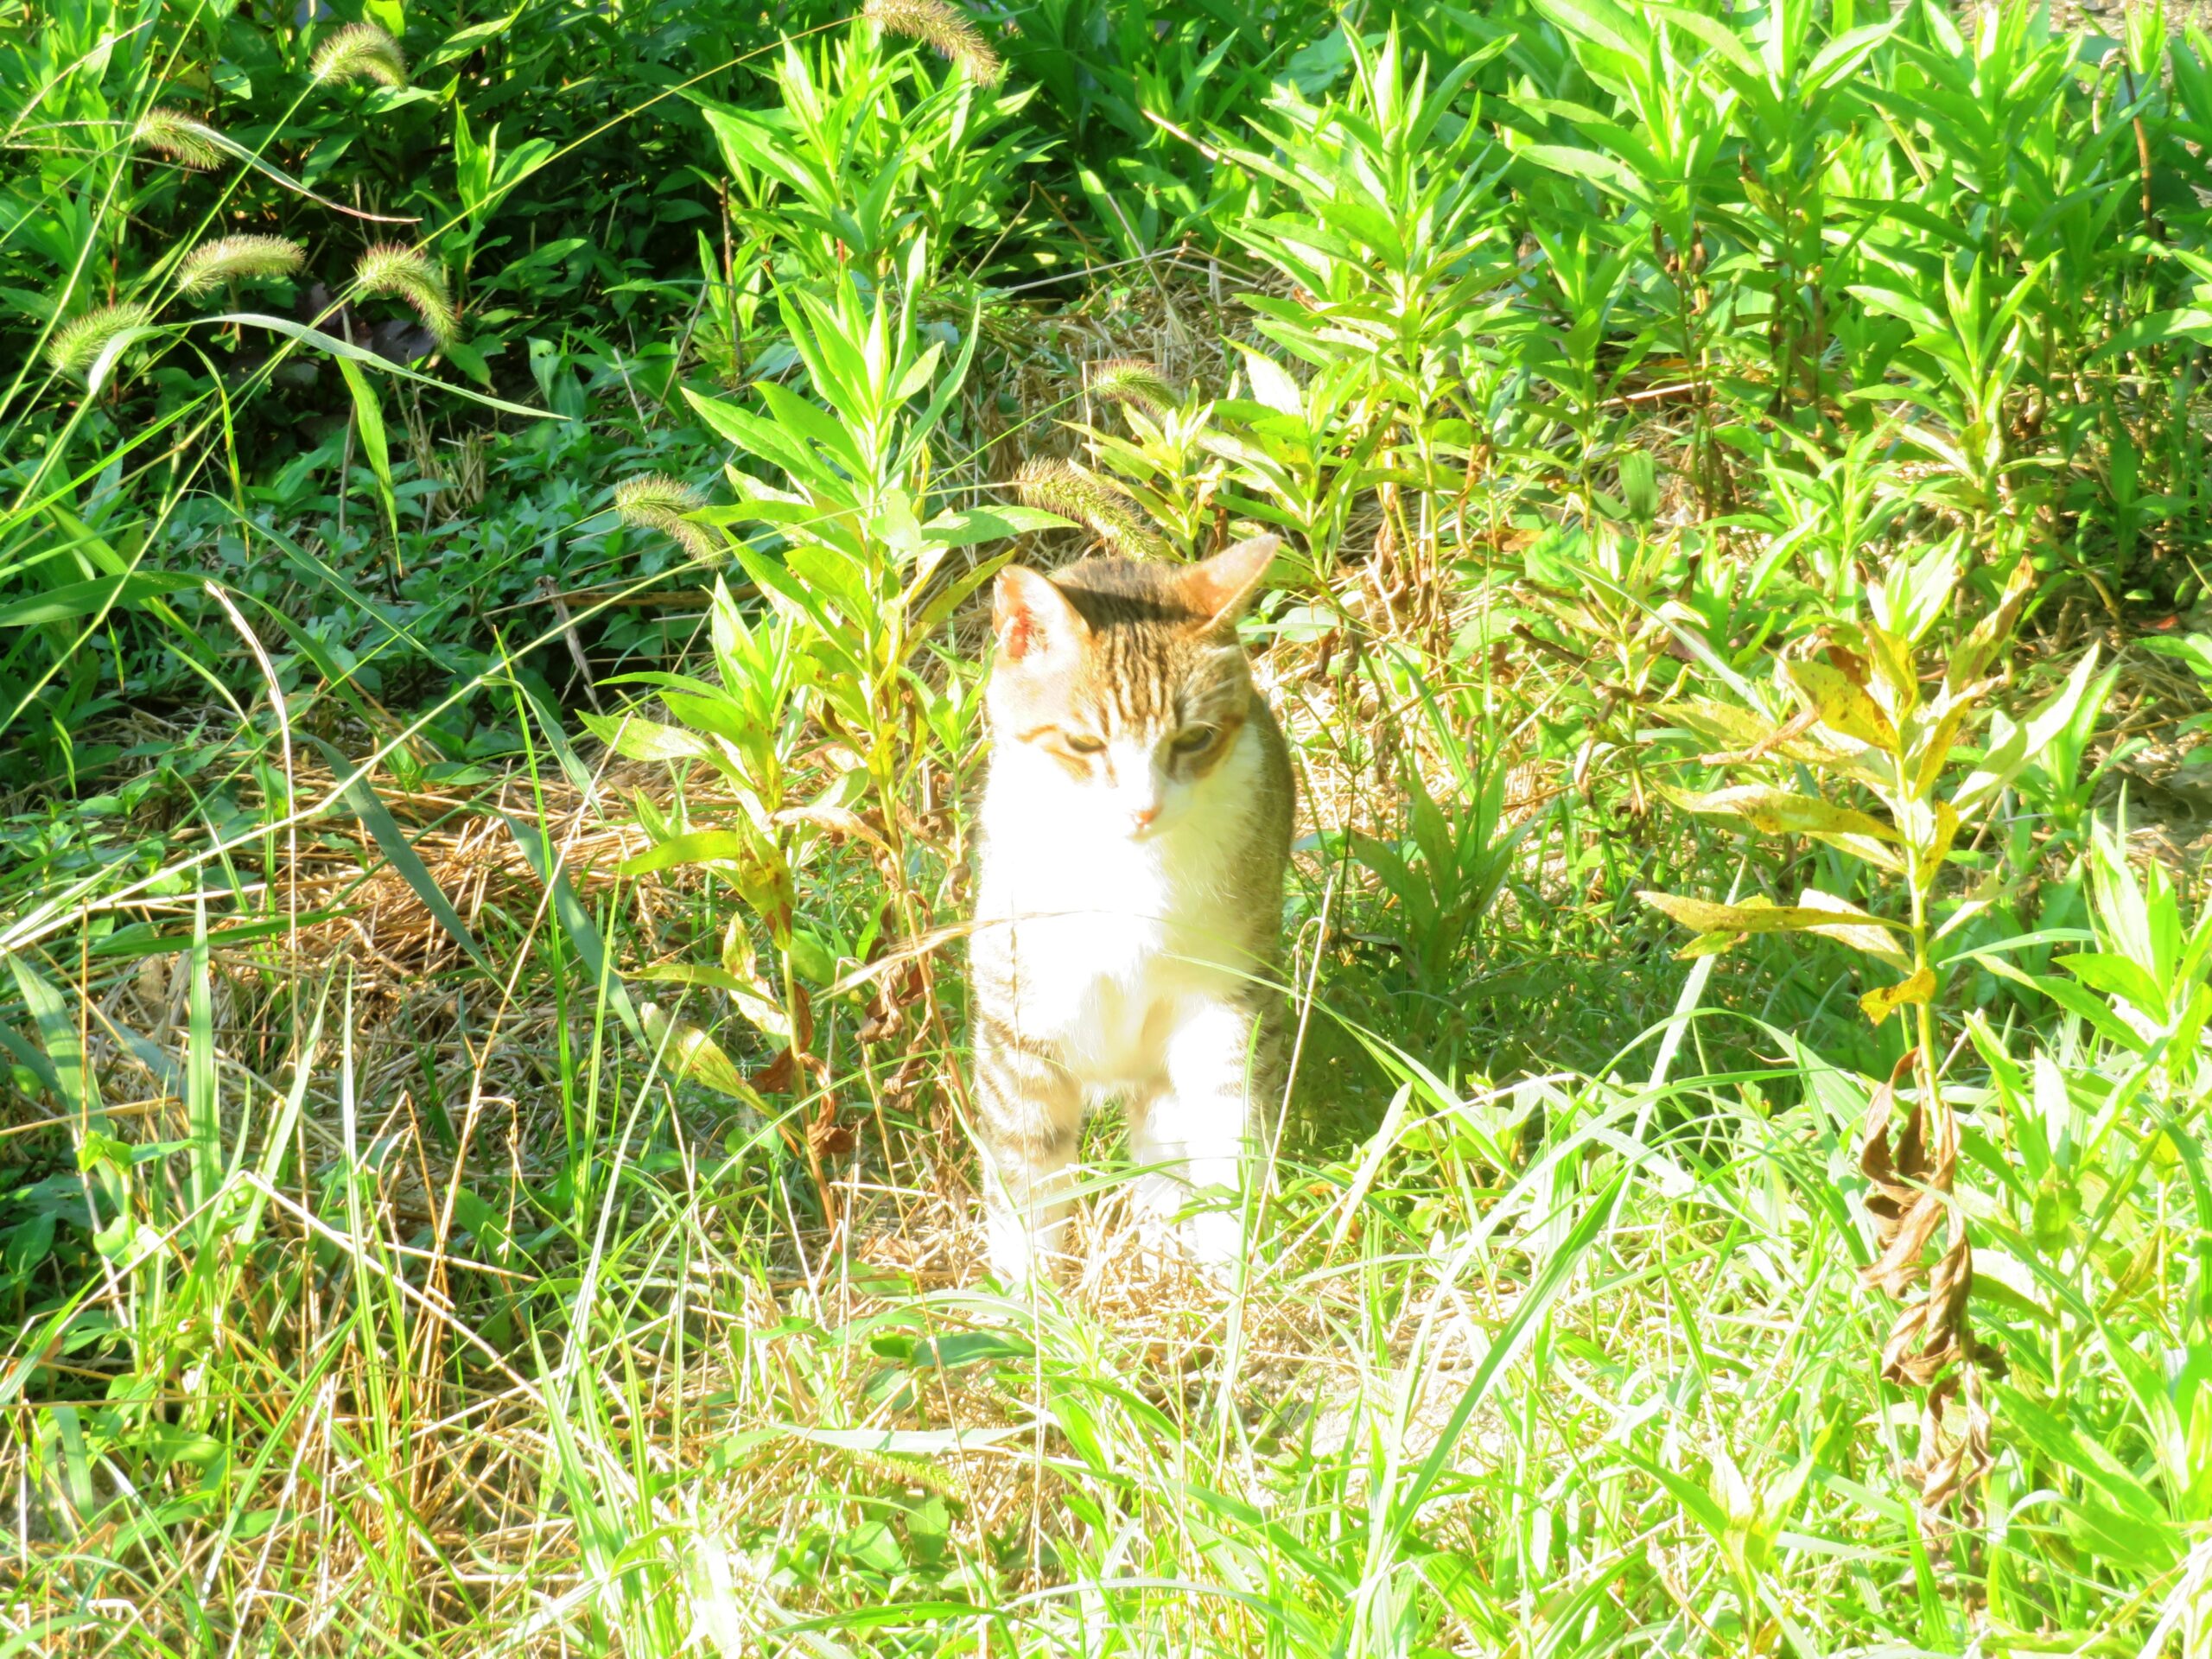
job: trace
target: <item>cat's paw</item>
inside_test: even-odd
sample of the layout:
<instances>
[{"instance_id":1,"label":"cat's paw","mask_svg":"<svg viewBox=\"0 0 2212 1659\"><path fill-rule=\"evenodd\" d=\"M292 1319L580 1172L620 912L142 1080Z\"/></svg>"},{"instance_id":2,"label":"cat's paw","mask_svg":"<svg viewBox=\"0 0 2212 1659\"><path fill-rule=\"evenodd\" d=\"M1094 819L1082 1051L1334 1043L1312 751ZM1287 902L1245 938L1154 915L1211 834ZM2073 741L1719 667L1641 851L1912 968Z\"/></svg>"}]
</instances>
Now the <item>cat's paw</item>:
<instances>
[{"instance_id":1,"label":"cat's paw","mask_svg":"<svg viewBox=\"0 0 2212 1659\"><path fill-rule=\"evenodd\" d=\"M1243 1252L1242 1218L1237 1210L1221 1210L1183 1215L1179 1219L1154 1215L1141 1221L1136 1234L1140 1253L1156 1270L1192 1272L1205 1279L1224 1286L1231 1281Z\"/></svg>"},{"instance_id":2,"label":"cat's paw","mask_svg":"<svg viewBox=\"0 0 2212 1659\"><path fill-rule=\"evenodd\" d=\"M1001 1213L986 1217L986 1256L992 1276L1010 1291L1018 1293L1053 1281L1059 1228L1033 1231L1014 1217Z\"/></svg>"},{"instance_id":3,"label":"cat's paw","mask_svg":"<svg viewBox=\"0 0 2212 1659\"><path fill-rule=\"evenodd\" d=\"M1214 1276L1226 1276L1243 1256L1244 1240L1241 1213L1233 1210L1205 1211L1185 1218L1176 1229L1178 1242L1197 1266Z\"/></svg>"}]
</instances>

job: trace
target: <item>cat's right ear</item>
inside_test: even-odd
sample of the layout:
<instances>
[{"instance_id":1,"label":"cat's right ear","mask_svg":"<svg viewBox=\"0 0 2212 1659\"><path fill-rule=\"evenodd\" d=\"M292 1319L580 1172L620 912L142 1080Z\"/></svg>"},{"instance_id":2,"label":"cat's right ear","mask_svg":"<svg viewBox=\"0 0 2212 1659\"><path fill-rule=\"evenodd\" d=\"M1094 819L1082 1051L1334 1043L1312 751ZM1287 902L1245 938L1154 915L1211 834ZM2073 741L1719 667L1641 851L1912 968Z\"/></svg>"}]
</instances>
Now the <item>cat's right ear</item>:
<instances>
[{"instance_id":1,"label":"cat's right ear","mask_svg":"<svg viewBox=\"0 0 2212 1659\"><path fill-rule=\"evenodd\" d=\"M993 622L1001 658L1013 662L1045 658L1075 650L1088 632L1088 626L1063 593L1043 574L1020 566L1007 566L998 574L994 590Z\"/></svg>"}]
</instances>

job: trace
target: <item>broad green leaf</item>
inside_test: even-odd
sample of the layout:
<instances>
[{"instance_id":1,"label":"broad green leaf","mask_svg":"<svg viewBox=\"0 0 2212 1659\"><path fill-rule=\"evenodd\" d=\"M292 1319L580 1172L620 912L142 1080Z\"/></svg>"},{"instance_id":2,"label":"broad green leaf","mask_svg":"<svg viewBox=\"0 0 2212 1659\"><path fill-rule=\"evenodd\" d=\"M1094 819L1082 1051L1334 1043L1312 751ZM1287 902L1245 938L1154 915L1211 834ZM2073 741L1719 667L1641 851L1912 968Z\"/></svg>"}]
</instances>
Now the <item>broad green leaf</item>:
<instances>
[{"instance_id":1,"label":"broad green leaf","mask_svg":"<svg viewBox=\"0 0 2212 1659\"><path fill-rule=\"evenodd\" d=\"M1643 202L1648 194L1633 169L1615 156L1578 147L1546 143L1531 143L1522 148L1516 154L1561 175L1586 181L1629 200Z\"/></svg>"},{"instance_id":2,"label":"broad green leaf","mask_svg":"<svg viewBox=\"0 0 2212 1659\"><path fill-rule=\"evenodd\" d=\"M766 1109L760 1097L723 1051L698 1027L673 1019L656 1003L645 1002L639 1010L646 1041L661 1051L671 1071L677 1077L691 1078L725 1095Z\"/></svg>"},{"instance_id":3,"label":"broad green leaf","mask_svg":"<svg viewBox=\"0 0 2212 1659\"><path fill-rule=\"evenodd\" d=\"M1074 528L1072 522L1051 512L1019 505L996 505L941 513L922 527L924 537L932 544L950 550L1046 529Z\"/></svg>"},{"instance_id":4,"label":"broad green leaf","mask_svg":"<svg viewBox=\"0 0 2212 1659\"><path fill-rule=\"evenodd\" d=\"M0 607L0 627L28 626L101 616L116 608L129 608L150 599L201 585L206 576L141 570L121 575L107 576L62 585Z\"/></svg>"},{"instance_id":5,"label":"broad green leaf","mask_svg":"<svg viewBox=\"0 0 2212 1659\"><path fill-rule=\"evenodd\" d=\"M375 480L395 545L399 537L397 503L394 490L386 429L378 400L357 364L340 357L336 363L353 397L357 429ZM340 480L340 490L346 488L346 480Z\"/></svg>"},{"instance_id":6,"label":"broad green leaf","mask_svg":"<svg viewBox=\"0 0 2212 1659\"><path fill-rule=\"evenodd\" d=\"M669 761L697 758L712 758L713 751L708 741L692 733L633 715L613 717L585 712L579 716L585 728L618 753L632 760Z\"/></svg>"},{"instance_id":7,"label":"broad green leaf","mask_svg":"<svg viewBox=\"0 0 2212 1659\"><path fill-rule=\"evenodd\" d=\"M2173 340L2185 340L2199 344L2212 344L2212 312L2196 307L2185 307L2146 315L2118 329L2089 354L2092 362Z\"/></svg>"},{"instance_id":8,"label":"broad green leaf","mask_svg":"<svg viewBox=\"0 0 2212 1659\"><path fill-rule=\"evenodd\" d=\"M2074 976L2082 983L2100 993L2125 999L2162 1026L2168 1018L2167 998L2145 967L2128 957L2108 952L2087 952L2056 958L2054 964Z\"/></svg>"},{"instance_id":9,"label":"broad green leaf","mask_svg":"<svg viewBox=\"0 0 2212 1659\"><path fill-rule=\"evenodd\" d=\"M638 981L702 986L721 990L729 997L747 1020L767 1034L788 1043L791 1038L791 1024L787 1015L772 999L766 988L755 980L723 967L702 964L665 964L647 969L632 976Z\"/></svg>"},{"instance_id":10,"label":"broad green leaf","mask_svg":"<svg viewBox=\"0 0 2212 1659\"><path fill-rule=\"evenodd\" d=\"M2041 754L2071 721L2082 698L2087 694L2100 659L2100 649L2093 645L2082 657L2063 685L2031 714L2025 724L2016 727L2002 714L1993 715L1989 746L1976 768L1953 792L1952 804L1962 818L1969 817L2010 784L2035 755Z\"/></svg>"},{"instance_id":11,"label":"broad green leaf","mask_svg":"<svg viewBox=\"0 0 2212 1659\"><path fill-rule=\"evenodd\" d=\"M1639 61L1647 59L1650 43L1649 29L1635 14L1611 0L1537 0L1537 10L1572 39L1585 41Z\"/></svg>"},{"instance_id":12,"label":"broad green leaf","mask_svg":"<svg viewBox=\"0 0 2212 1659\"><path fill-rule=\"evenodd\" d=\"M679 834L622 861L617 868L625 877L646 874L694 863L743 864L755 857L753 844L741 832L726 830L702 830Z\"/></svg>"}]
</instances>

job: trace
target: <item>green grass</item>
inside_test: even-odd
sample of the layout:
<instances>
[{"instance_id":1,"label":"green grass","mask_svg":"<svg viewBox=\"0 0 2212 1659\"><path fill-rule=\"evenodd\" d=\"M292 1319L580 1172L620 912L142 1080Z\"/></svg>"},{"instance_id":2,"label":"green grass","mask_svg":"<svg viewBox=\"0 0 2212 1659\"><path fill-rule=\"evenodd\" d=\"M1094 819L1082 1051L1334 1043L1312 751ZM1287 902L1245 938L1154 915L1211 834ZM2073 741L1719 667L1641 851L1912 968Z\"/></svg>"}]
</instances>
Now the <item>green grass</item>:
<instances>
[{"instance_id":1,"label":"green grass","mask_svg":"<svg viewBox=\"0 0 2212 1659\"><path fill-rule=\"evenodd\" d=\"M1850 4L1153 7L1061 0L968 16L1005 73L923 7L713 15L686 4L347 5L314 27L190 0L1 4L0 363L0 1654L2106 1655L2212 1655L2212 913L2200 803L2212 703L2202 431L2212 213L2191 189L2212 118L2212 43L2148 8L2101 22ZM976 591L1007 557L1050 563L1099 543L1180 558L1263 528L1287 538L1249 637L1296 751L1304 806L1285 933L1298 1077L1227 1284L1144 1256L1112 1122L1094 1127L1079 1273L1024 1298L987 1279L964 1112L962 944L983 734ZM298 243L214 292L177 292L178 262L219 230ZM1760 932L1764 901L1863 909L1855 935ZM358 54L374 76L326 73L336 29L369 23Z\"/></svg>"}]
</instances>

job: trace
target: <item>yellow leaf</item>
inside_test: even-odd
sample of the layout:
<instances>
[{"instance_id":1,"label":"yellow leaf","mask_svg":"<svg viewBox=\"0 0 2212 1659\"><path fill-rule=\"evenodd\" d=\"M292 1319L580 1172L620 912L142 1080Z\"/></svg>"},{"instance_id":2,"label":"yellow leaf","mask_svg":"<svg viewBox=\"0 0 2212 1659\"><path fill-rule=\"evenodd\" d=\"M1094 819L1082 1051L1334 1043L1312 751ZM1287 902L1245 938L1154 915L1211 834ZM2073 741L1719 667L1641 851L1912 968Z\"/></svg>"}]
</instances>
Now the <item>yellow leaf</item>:
<instances>
[{"instance_id":1,"label":"yellow leaf","mask_svg":"<svg viewBox=\"0 0 2212 1659\"><path fill-rule=\"evenodd\" d=\"M1885 844L1900 839L1895 829L1869 815L1796 791L1762 785L1738 785L1705 794L1662 789L1665 797L1684 810L1704 816L1734 818L1768 834L1804 834L1891 871L1902 871L1903 862Z\"/></svg>"},{"instance_id":2,"label":"yellow leaf","mask_svg":"<svg viewBox=\"0 0 2212 1659\"><path fill-rule=\"evenodd\" d=\"M1780 760L1872 779L1878 776L1858 752L1840 749L1806 734L1775 740L1777 726L1760 714L1706 698L1694 697L1657 706L1656 713L1690 729L1715 749L1745 753L1755 750Z\"/></svg>"},{"instance_id":3,"label":"yellow leaf","mask_svg":"<svg viewBox=\"0 0 2212 1659\"><path fill-rule=\"evenodd\" d=\"M1844 944L1902 969L1909 965L1909 958L1893 939L1889 930L1895 926L1839 898L1813 888L1806 888L1800 896L1800 907L1830 919L1809 924L1805 930Z\"/></svg>"},{"instance_id":4,"label":"yellow leaf","mask_svg":"<svg viewBox=\"0 0 2212 1659\"><path fill-rule=\"evenodd\" d=\"M1948 762L1951 750L1968 715L1973 712L1973 698L1946 698L1952 704L1919 745L1919 753L1914 770L1914 794L1924 797L1934 788Z\"/></svg>"},{"instance_id":5,"label":"yellow leaf","mask_svg":"<svg viewBox=\"0 0 2212 1659\"><path fill-rule=\"evenodd\" d=\"M1868 1020L1878 1027L1902 1007L1923 1005L1932 1000L1936 988L1936 977L1931 968L1923 966L1904 981L1868 992L1860 998L1860 1005Z\"/></svg>"},{"instance_id":6,"label":"yellow leaf","mask_svg":"<svg viewBox=\"0 0 2212 1659\"><path fill-rule=\"evenodd\" d=\"M1953 658L1947 675L1946 690L1955 694L1980 677L1992 659L2011 633L2036 584L2036 573L2031 561L2024 556L2017 563L1997 609L1987 615L1973 629Z\"/></svg>"},{"instance_id":7,"label":"yellow leaf","mask_svg":"<svg viewBox=\"0 0 2212 1659\"><path fill-rule=\"evenodd\" d=\"M1935 877L1948 857L1961 823L1961 814L1948 802L1937 802L1935 807L1935 833L1931 842L1923 852L1924 879L1932 886Z\"/></svg>"},{"instance_id":8,"label":"yellow leaf","mask_svg":"<svg viewBox=\"0 0 2212 1659\"><path fill-rule=\"evenodd\" d=\"M1675 953L1675 960L1689 960L1725 954L1744 942L1749 935L1735 930L1700 933Z\"/></svg>"},{"instance_id":9,"label":"yellow leaf","mask_svg":"<svg viewBox=\"0 0 2212 1659\"><path fill-rule=\"evenodd\" d=\"M1920 691L1909 644L1871 620L1864 625L1862 631L1875 677L1884 689L1893 720L1901 720L1916 707Z\"/></svg>"},{"instance_id":10,"label":"yellow leaf","mask_svg":"<svg viewBox=\"0 0 2212 1659\"><path fill-rule=\"evenodd\" d=\"M1890 925L1834 897L1808 888L1797 906L1777 906L1762 897L1732 905L1647 891L1637 894L1643 902L1700 933L1809 931L1840 941L1875 957L1903 965L1906 958L1886 931Z\"/></svg>"},{"instance_id":11,"label":"yellow leaf","mask_svg":"<svg viewBox=\"0 0 2212 1659\"><path fill-rule=\"evenodd\" d=\"M1820 722L1838 734L1887 752L1896 747L1896 732L1889 719L1869 694L1839 670L1823 663L1807 660L1790 660L1782 663L1783 672L1806 703L1816 711Z\"/></svg>"},{"instance_id":12,"label":"yellow leaf","mask_svg":"<svg viewBox=\"0 0 2212 1659\"><path fill-rule=\"evenodd\" d=\"M1898 839L1896 830L1869 815L1796 791L1749 784L1702 794L1669 790L1662 791L1681 809L1700 815L1736 817L1768 834L1801 833L1822 836L1850 835L1893 842Z\"/></svg>"}]
</instances>

